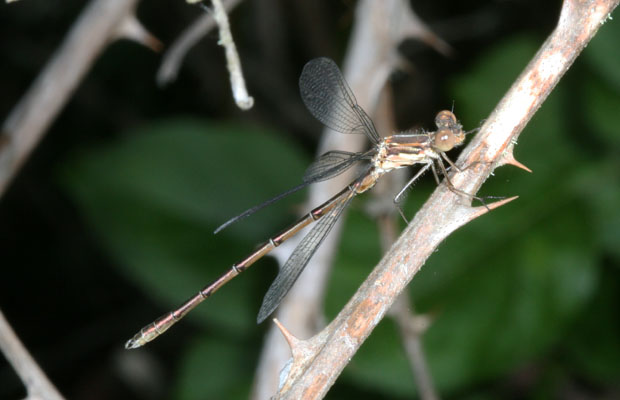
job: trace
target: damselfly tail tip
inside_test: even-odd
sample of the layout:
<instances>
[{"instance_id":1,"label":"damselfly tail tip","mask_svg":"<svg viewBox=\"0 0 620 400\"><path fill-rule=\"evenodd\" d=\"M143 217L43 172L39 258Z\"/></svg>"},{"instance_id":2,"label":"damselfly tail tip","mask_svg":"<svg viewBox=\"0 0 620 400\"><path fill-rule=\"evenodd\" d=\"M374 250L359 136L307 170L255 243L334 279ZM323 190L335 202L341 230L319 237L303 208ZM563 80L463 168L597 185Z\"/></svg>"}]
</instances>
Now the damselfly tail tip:
<instances>
[{"instance_id":1,"label":"damselfly tail tip","mask_svg":"<svg viewBox=\"0 0 620 400\"><path fill-rule=\"evenodd\" d=\"M142 346L144 344L138 339L140 339L138 334L132 338L128 340L125 344L125 349L129 350L138 348Z\"/></svg>"},{"instance_id":2,"label":"damselfly tail tip","mask_svg":"<svg viewBox=\"0 0 620 400\"><path fill-rule=\"evenodd\" d=\"M129 350L138 348L143 346L150 341L154 339L158 335L149 335L150 330L148 330L146 335L144 329L142 329L130 339L125 343L125 349Z\"/></svg>"}]
</instances>

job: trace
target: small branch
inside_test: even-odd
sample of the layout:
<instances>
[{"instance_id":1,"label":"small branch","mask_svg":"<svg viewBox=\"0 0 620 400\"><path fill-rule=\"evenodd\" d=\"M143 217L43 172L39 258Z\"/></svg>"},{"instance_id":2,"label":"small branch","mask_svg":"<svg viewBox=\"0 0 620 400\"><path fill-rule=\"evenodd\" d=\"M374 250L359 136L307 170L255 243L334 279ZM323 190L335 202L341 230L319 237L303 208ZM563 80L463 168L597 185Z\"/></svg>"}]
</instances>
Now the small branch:
<instances>
[{"instance_id":1,"label":"small branch","mask_svg":"<svg viewBox=\"0 0 620 400\"><path fill-rule=\"evenodd\" d=\"M422 336L430 324L430 318L413 314L411 310L411 301L409 292L405 289L398 297L389 312L397 324L400 336L404 346L408 360L412 369L414 378L417 386L420 398L424 400L438 400L438 396L427 364L422 344Z\"/></svg>"},{"instance_id":2,"label":"small branch","mask_svg":"<svg viewBox=\"0 0 620 400\"><path fill-rule=\"evenodd\" d=\"M196 21L183 31L176 41L168 48L163 57L161 65L157 73L156 80L159 86L164 86L175 80L177 76L183 60L188 52L193 47L212 29L217 26L212 13L203 13ZM228 13L242 1L240 0L229 0L224 2L224 8Z\"/></svg>"},{"instance_id":3,"label":"small branch","mask_svg":"<svg viewBox=\"0 0 620 400\"><path fill-rule=\"evenodd\" d=\"M40 141L48 127L67 101L100 52L116 37L128 18L132 18L137 0L93 0L82 13L55 54L7 118L0 133L0 196L4 191L13 177L36 145Z\"/></svg>"},{"instance_id":4,"label":"small branch","mask_svg":"<svg viewBox=\"0 0 620 400\"><path fill-rule=\"evenodd\" d=\"M400 294L390 309L389 314L397 324L402 343L412 370L414 378L421 400L438 400L438 396L427 363L422 344L422 336L427 329L430 323L430 318L423 316L415 315L413 311L412 301L409 294L409 290L405 289ZM397 226L395 223L393 215L384 215L378 218L379 231L382 241L383 252L386 253L397 239Z\"/></svg>"},{"instance_id":5,"label":"small branch","mask_svg":"<svg viewBox=\"0 0 620 400\"><path fill-rule=\"evenodd\" d=\"M398 25L400 28L399 37L403 40L411 38L415 38L425 43L439 53L447 57L452 56L454 52L453 48L426 25L422 19L417 16L411 8L406 6L398 16L401 20Z\"/></svg>"},{"instance_id":6,"label":"small branch","mask_svg":"<svg viewBox=\"0 0 620 400\"><path fill-rule=\"evenodd\" d=\"M226 11L220 0L211 0L213 5L213 16L219 28L219 33L220 37L219 44L224 47L227 62L227 66L230 77L233 96L238 107L244 110L250 109L254 103L254 99L248 94L242 72L238 53L232 36Z\"/></svg>"},{"instance_id":7,"label":"small branch","mask_svg":"<svg viewBox=\"0 0 620 400\"><path fill-rule=\"evenodd\" d=\"M0 350L5 356L7 360L13 367L15 371L25 385L29 399L62 400L63 396L58 391L50 381L23 345L0 310Z\"/></svg>"},{"instance_id":8,"label":"small branch","mask_svg":"<svg viewBox=\"0 0 620 400\"><path fill-rule=\"evenodd\" d=\"M297 344L304 352L293 349L293 354L303 354L295 357L276 399L318 399L324 396L358 349L426 260L443 240L459 227L488 211L485 207L472 208L463 204L463 198L441 185L418 213L399 239L331 324L313 338ZM619 0L565 0L558 25L482 127L480 132L459 157L458 165L471 167L453 175L450 180L456 187L469 193L475 193L495 168L511 158L514 142L526 124L598 29L617 5ZM492 210L516 198L511 198L489 205Z\"/></svg>"}]
</instances>

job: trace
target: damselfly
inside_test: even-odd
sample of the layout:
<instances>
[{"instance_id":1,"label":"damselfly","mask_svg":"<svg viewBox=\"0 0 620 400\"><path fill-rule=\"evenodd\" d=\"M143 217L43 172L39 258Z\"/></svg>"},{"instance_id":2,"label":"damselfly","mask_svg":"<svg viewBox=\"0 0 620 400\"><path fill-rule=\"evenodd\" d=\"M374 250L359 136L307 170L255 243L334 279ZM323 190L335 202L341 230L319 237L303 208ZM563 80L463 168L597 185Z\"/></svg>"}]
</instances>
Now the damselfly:
<instances>
[{"instance_id":1,"label":"damselfly","mask_svg":"<svg viewBox=\"0 0 620 400\"><path fill-rule=\"evenodd\" d=\"M444 160L454 169L458 169L444 153L464 142L465 134L452 111L440 111L434 120L438 130L431 132L406 133L380 138L371 119L359 105L337 66L331 59L317 58L307 63L303 69L299 82L302 99L310 113L325 125L335 131L347 134L351 133L364 134L373 146L367 152L355 153L340 151L331 151L324 154L311 164L305 173L302 184L256 207L250 209L219 227L216 232L266 206L310 184L335 177L359 162L367 162L360 175L341 191L290 226L271 238L243 260L235 264L215 281L205 287L175 310L164 315L142 329L125 344L127 349L137 348L156 338L221 287L285 241L313 222L318 222L302 240L281 269L265 296L257 318L259 323L266 319L276 308L291 288L314 253L353 197L372 188L381 176L392 170L422 163L421 168L394 199L396 203L415 180L430 168L439 185L439 172L446 177L446 183L451 190L463 195L474 197L455 188L448 178Z\"/></svg>"}]
</instances>

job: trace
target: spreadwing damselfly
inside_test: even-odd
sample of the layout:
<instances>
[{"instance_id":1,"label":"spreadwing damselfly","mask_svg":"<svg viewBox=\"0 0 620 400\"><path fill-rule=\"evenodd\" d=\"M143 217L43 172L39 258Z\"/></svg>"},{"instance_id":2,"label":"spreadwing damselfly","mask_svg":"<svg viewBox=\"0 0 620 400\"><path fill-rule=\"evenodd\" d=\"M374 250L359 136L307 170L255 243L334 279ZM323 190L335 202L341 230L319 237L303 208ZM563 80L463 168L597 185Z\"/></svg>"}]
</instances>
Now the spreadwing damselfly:
<instances>
[{"instance_id":1,"label":"spreadwing damselfly","mask_svg":"<svg viewBox=\"0 0 620 400\"><path fill-rule=\"evenodd\" d=\"M421 164L421 168L394 199L398 201L409 186L430 168L438 184L440 174L446 177L446 185L456 193L481 200L454 187L448 178L444 160L454 169L458 169L444 153L463 143L465 136L461 125L451 111L441 111L436 115L435 122L437 129L431 132L420 131L395 135L381 138L369 116L359 105L337 66L331 59L317 58L307 63L303 69L299 82L302 100L312 115L332 130L346 134L365 134L372 146L369 151L354 153L336 150L325 153L312 163L306 171L301 184L278 196L233 218L216 229L215 233L266 206L310 184L333 178L357 164L364 163L361 173L346 187L334 196L276 235L270 238L244 259L232 266L229 270L189 299L178 308L162 316L142 329L124 345L128 349L140 347L159 336L199 304L232 279L282 243L312 223L317 222L295 249L278 274L265 296L257 318L259 323L265 320L277 307L293 285L310 259L332 228L353 197L372 188L381 176L395 169Z\"/></svg>"}]
</instances>

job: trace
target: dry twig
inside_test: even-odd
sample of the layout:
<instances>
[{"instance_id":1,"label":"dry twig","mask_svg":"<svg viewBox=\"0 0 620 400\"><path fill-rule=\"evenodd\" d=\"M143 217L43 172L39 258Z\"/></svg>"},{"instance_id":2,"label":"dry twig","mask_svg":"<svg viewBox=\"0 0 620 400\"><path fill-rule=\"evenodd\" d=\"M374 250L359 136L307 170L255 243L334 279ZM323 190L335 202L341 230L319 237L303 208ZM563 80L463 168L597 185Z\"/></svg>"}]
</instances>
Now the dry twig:
<instances>
[{"instance_id":1,"label":"dry twig","mask_svg":"<svg viewBox=\"0 0 620 400\"><path fill-rule=\"evenodd\" d=\"M0 310L0 349L17 374L25 385L29 399L58 400L62 400L63 397L49 380L45 374L37 364L12 329Z\"/></svg>"},{"instance_id":2,"label":"dry twig","mask_svg":"<svg viewBox=\"0 0 620 400\"><path fill-rule=\"evenodd\" d=\"M156 78L159 85L164 85L175 79L183 59L187 52L209 31L217 24L219 30L219 44L224 47L231 84L233 96L238 107L245 111L253 107L254 99L248 95L238 53L230 29L227 12L238 4L241 0L230 0L224 3L220 0L212 0L213 9L211 10L201 4L206 13L183 32L179 38L166 54L161 65ZM202 0L188 0L189 3L200 3Z\"/></svg>"},{"instance_id":3,"label":"dry twig","mask_svg":"<svg viewBox=\"0 0 620 400\"><path fill-rule=\"evenodd\" d=\"M7 118L0 133L0 195L5 191L9 183L36 145L42 138L48 127L62 108L102 50L114 39L121 37L137 40L150 47L157 46L158 41L146 33L134 16L134 10L138 0L94 0L84 10L55 54Z\"/></svg>"},{"instance_id":4,"label":"dry twig","mask_svg":"<svg viewBox=\"0 0 620 400\"><path fill-rule=\"evenodd\" d=\"M163 86L168 84L176 79L184 58L191 48L197 44L210 30L217 26L212 13L206 13L202 15L193 23L182 32L172 45L169 46L162 59L162 62L158 71L156 79L158 85ZM229 12L240 3L241 0L228 0L223 3L224 11Z\"/></svg>"},{"instance_id":5,"label":"dry twig","mask_svg":"<svg viewBox=\"0 0 620 400\"><path fill-rule=\"evenodd\" d=\"M224 7L220 0L211 0L213 5L213 12L214 18L219 28L220 39L218 43L224 47L234 100L240 109L247 110L253 106L254 101L252 97L248 95L243 76L240 61L233 38L231 33L227 15Z\"/></svg>"},{"instance_id":6,"label":"dry twig","mask_svg":"<svg viewBox=\"0 0 620 400\"><path fill-rule=\"evenodd\" d=\"M48 127L62 108L102 50L115 39L123 37L134 40L156 50L160 46L159 41L147 32L133 15L138 0L94 0L84 10L53 57L9 115L0 132L0 196L6 189L10 182L35 146L42 138ZM30 398L49 399L61 399L62 397L47 379L12 331L4 318L0 314L0 346L10 362L26 386Z\"/></svg>"},{"instance_id":7,"label":"dry twig","mask_svg":"<svg viewBox=\"0 0 620 400\"><path fill-rule=\"evenodd\" d=\"M398 327L399 332L413 375L419 395L422 400L438 400L438 396L428 366L422 344L422 336L430 325L430 318L426 316L413 314L410 296L408 291L404 290L397 298L389 311L390 316L394 319Z\"/></svg>"}]
</instances>

